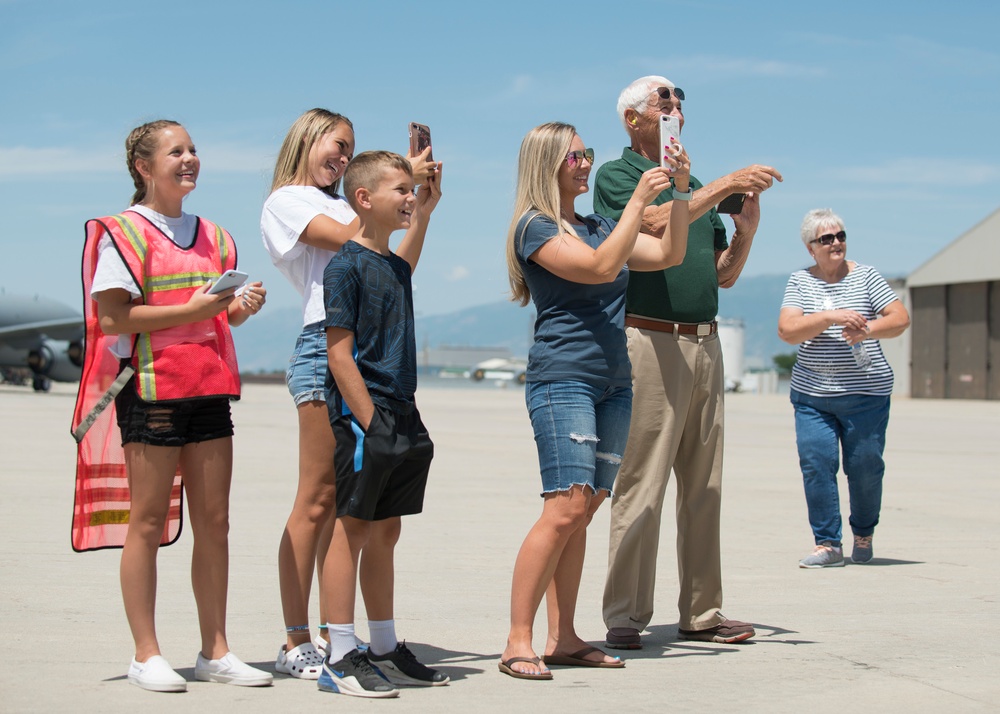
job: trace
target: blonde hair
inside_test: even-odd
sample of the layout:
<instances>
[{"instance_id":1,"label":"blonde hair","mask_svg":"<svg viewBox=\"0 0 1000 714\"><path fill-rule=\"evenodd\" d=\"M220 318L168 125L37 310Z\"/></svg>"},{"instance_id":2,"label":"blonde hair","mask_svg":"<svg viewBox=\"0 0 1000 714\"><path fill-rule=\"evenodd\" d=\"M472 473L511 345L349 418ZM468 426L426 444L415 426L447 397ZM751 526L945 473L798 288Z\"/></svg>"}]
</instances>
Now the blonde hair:
<instances>
[{"instance_id":1,"label":"blonde hair","mask_svg":"<svg viewBox=\"0 0 1000 714\"><path fill-rule=\"evenodd\" d=\"M148 188L144 179L136 167L136 160L140 159L151 164L159 143L159 135L164 129L174 126L181 127L177 121L161 119L145 123L133 129L126 139L125 143L127 167L134 183L135 191L129 205L136 205L145 200Z\"/></svg>"},{"instance_id":2,"label":"blonde hair","mask_svg":"<svg viewBox=\"0 0 1000 714\"><path fill-rule=\"evenodd\" d=\"M307 159L314 144L324 135L335 129L338 125L345 123L353 130L353 124L345 116L320 108L314 108L302 114L291 126L283 142L277 158L271 188L272 192L284 186L293 185L303 185L307 178ZM324 192L332 196L337 196L338 179L328 187L320 187Z\"/></svg>"},{"instance_id":3,"label":"blonde hair","mask_svg":"<svg viewBox=\"0 0 1000 714\"><path fill-rule=\"evenodd\" d=\"M375 191L379 182L386 171L396 169L403 171L412 178L412 169L408 159L396 153L387 151L365 151L355 157L347 166L344 176L344 191L346 199L353 209L357 211L355 192L360 188L365 188L371 192Z\"/></svg>"},{"instance_id":4,"label":"blonde hair","mask_svg":"<svg viewBox=\"0 0 1000 714\"><path fill-rule=\"evenodd\" d=\"M518 256L516 241L518 224L532 210L575 235L572 226L561 217L558 174L577 132L574 126L559 122L550 122L534 128L523 139L519 153L517 186L512 220L508 229L506 255L512 302L517 302L522 306L527 305L531 297Z\"/></svg>"}]
</instances>

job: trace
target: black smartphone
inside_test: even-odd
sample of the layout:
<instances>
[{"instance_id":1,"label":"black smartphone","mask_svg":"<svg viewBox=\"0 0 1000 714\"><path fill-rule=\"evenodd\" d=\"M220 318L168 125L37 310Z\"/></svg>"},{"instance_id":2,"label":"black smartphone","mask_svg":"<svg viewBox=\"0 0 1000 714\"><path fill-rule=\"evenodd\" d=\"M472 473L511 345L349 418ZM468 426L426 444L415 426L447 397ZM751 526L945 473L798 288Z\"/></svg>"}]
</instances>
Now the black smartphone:
<instances>
[{"instance_id":1,"label":"black smartphone","mask_svg":"<svg viewBox=\"0 0 1000 714\"><path fill-rule=\"evenodd\" d=\"M733 214L737 214L741 213L746 197L746 193L735 193L728 196L719 203L716 209L718 213Z\"/></svg>"}]
</instances>

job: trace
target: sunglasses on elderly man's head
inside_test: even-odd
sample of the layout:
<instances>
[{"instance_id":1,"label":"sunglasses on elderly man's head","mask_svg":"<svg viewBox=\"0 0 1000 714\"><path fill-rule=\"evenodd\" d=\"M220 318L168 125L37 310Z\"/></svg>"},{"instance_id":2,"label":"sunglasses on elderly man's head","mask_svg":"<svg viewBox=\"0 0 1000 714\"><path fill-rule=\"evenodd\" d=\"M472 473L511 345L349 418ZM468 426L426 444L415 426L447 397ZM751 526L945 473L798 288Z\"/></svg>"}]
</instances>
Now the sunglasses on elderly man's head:
<instances>
[{"instance_id":1,"label":"sunglasses on elderly man's head","mask_svg":"<svg viewBox=\"0 0 1000 714\"><path fill-rule=\"evenodd\" d=\"M585 159L592 164L594 163L595 153L593 148L587 148L583 150L571 151L566 155L565 159L569 167L573 168L579 164Z\"/></svg>"},{"instance_id":2,"label":"sunglasses on elderly man's head","mask_svg":"<svg viewBox=\"0 0 1000 714\"><path fill-rule=\"evenodd\" d=\"M836 240L842 243L846 243L846 232L842 230L834 234L824 234L809 242L812 243L819 243L825 246L831 246Z\"/></svg>"},{"instance_id":3,"label":"sunglasses on elderly man's head","mask_svg":"<svg viewBox=\"0 0 1000 714\"><path fill-rule=\"evenodd\" d=\"M671 98L671 90L678 100L683 101L685 100L685 94L683 90L677 87L672 88L664 87L660 87L654 91L659 95L661 99L668 100Z\"/></svg>"}]
</instances>

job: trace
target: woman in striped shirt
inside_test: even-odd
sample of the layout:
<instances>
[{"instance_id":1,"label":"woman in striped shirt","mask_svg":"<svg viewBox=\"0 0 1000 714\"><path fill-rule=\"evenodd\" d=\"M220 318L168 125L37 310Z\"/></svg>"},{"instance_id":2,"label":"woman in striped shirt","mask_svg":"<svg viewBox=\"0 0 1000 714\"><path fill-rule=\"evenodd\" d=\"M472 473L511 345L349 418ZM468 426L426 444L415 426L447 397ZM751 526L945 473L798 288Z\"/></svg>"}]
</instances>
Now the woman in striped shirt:
<instances>
[{"instance_id":1,"label":"woman in striped shirt","mask_svg":"<svg viewBox=\"0 0 1000 714\"><path fill-rule=\"evenodd\" d=\"M791 399L795 412L797 444L815 550L798 564L805 569L844 565L837 479L841 446L850 495L850 525L854 536L853 563L868 563L872 558L872 535L879 518L884 469L883 452L894 376L877 340L899 336L909 325L908 311L876 269L846 259L846 233L842 220L828 208L808 212L801 227L801 237L816 264L792 274L787 285L778 322L779 337L788 343L799 345L797 362L792 370Z\"/></svg>"}]
</instances>

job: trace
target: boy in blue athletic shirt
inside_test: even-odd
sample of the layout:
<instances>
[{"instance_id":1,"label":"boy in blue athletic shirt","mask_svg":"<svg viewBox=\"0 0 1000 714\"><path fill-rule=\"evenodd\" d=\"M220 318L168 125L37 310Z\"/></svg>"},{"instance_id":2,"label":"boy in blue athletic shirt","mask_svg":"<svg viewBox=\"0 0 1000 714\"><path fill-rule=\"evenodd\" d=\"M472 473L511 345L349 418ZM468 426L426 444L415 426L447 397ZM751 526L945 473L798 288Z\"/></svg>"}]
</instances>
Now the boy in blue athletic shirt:
<instances>
[{"instance_id":1,"label":"boy in blue athletic shirt","mask_svg":"<svg viewBox=\"0 0 1000 714\"><path fill-rule=\"evenodd\" d=\"M448 684L449 676L420 664L407 646L396 639L393 609L393 551L400 534L401 516L420 513L434 447L415 407L416 363L411 277L421 251L429 217L440 199L440 166L415 195L411 165L399 154L381 151L360 153L348 166L344 176L344 195L360 218L359 231L330 262L324 274L325 324L330 373L327 377L327 402L336 444L337 517L328 564L323 573L330 620L327 656L318 683L320 690L364 697L396 697L399 689L392 685L435 686ZM372 638L367 654L358 651L353 628L359 557L364 548L364 563L359 575ZM395 254L389 250L389 236L398 229L408 229Z\"/></svg>"}]
</instances>

